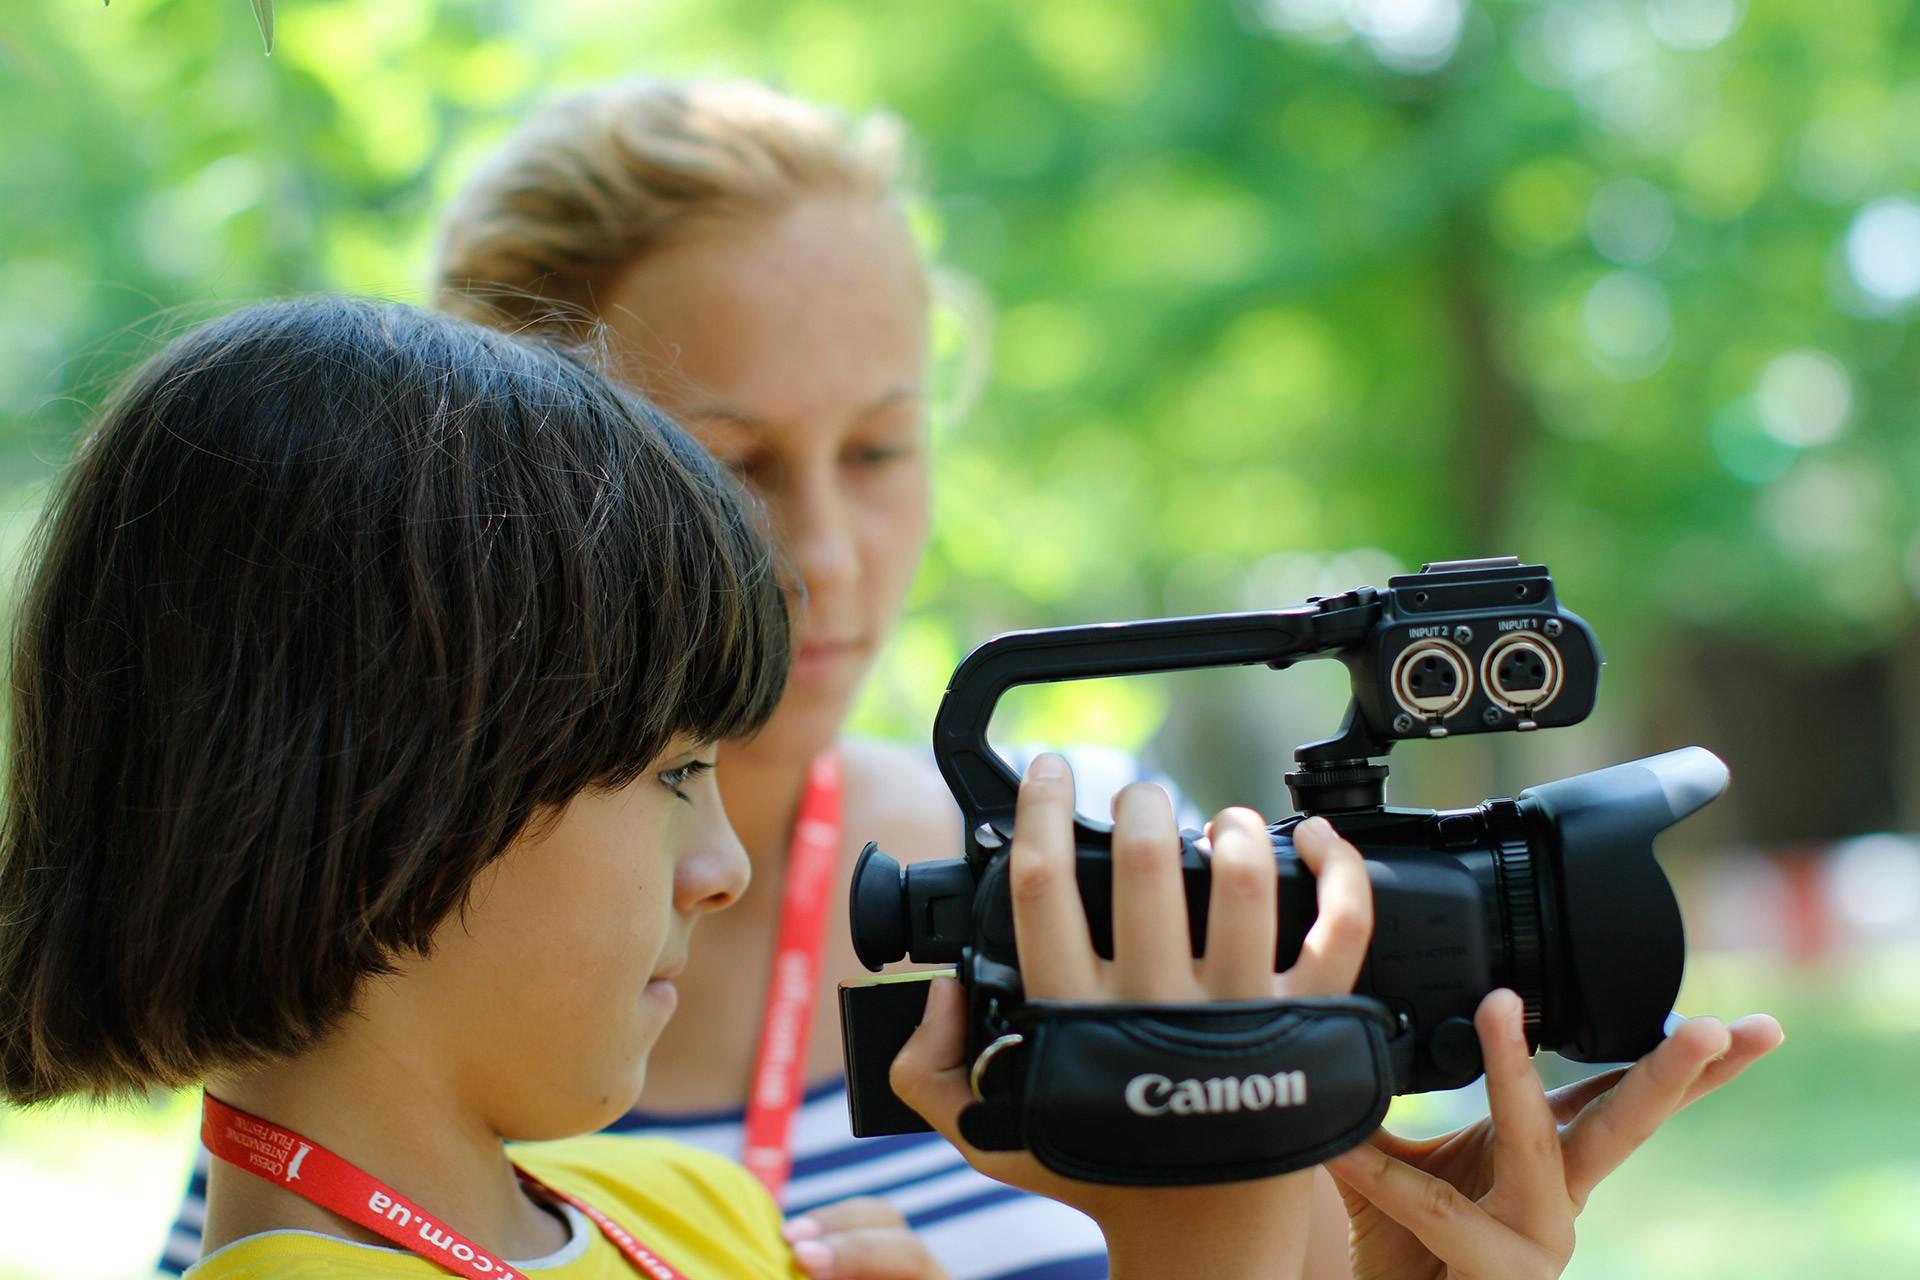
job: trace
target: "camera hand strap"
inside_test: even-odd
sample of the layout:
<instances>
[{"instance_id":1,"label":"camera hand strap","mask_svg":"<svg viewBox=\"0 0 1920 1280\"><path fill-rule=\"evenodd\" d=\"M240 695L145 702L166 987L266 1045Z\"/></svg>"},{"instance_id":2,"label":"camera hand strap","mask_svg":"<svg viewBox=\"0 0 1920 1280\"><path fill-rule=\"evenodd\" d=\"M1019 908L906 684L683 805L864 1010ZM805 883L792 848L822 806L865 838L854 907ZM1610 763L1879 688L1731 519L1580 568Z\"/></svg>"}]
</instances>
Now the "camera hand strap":
<instances>
[{"instance_id":1,"label":"camera hand strap","mask_svg":"<svg viewBox=\"0 0 1920 1280\"><path fill-rule=\"evenodd\" d=\"M987 1150L1030 1149L1044 1166L1064 1176L1114 1185L1184 1185L1261 1178L1310 1167L1361 1143L1380 1125L1394 1092L1394 1066L1388 1045L1395 1025L1385 1006L1370 998L1347 996L1187 1005L1104 1005L1037 1001L1024 1004L1011 1018L1012 1032L987 1048L974 1063L975 1092L982 1100L961 1113L960 1132L974 1146Z\"/></svg>"}]
</instances>

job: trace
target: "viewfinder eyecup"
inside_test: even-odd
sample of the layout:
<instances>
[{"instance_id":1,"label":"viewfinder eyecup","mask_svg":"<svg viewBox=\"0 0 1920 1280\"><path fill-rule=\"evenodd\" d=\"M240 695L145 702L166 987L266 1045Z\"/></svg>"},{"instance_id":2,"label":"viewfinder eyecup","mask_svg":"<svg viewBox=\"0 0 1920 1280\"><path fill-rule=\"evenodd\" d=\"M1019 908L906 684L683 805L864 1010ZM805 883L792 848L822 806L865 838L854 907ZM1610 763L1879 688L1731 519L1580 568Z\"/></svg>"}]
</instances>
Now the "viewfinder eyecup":
<instances>
[{"instance_id":1,"label":"viewfinder eyecup","mask_svg":"<svg viewBox=\"0 0 1920 1280\"><path fill-rule=\"evenodd\" d=\"M852 876L849 904L849 918L856 957L871 972L905 958L908 948L908 915L905 874L899 864L870 841L862 848Z\"/></svg>"}]
</instances>

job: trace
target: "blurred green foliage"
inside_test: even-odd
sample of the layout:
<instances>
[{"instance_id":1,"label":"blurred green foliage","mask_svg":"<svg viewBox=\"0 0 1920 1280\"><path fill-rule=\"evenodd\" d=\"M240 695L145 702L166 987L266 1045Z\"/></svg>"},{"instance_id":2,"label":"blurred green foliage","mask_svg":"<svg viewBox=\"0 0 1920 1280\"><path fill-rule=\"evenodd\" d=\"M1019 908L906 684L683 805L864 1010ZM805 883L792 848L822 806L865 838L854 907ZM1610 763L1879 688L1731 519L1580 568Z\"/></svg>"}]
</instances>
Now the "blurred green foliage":
<instances>
[{"instance_id":1,"label":"blurred green foliage","mask_svg":"<svg viewBox=\"0 0 1920 1280\"><path fill-rule=\"evenodd\" d=\"M991 630L1056 621L1285 604L1429 559L1515 550L1553 565L1569 600L1599 625L1619 672L1683 627L1731 627L1836 656L1879 649L1913 625L1920 368L1909 323L1920 208L1898 197L1920 185L1920 19L1895 0L1812 7L1790 0L1186 0L872 5L855 0L509 3L505 0L298 0L280 5L274 55L262 58L246 5L208 0L123 0L109 8L35 0L0 15L0 133L9 139L0 246L0 474L29 478L60 457L91 404L159 329L258 296L333 287L418 299L437 208L495 138L554 89L625 74L749 74L855 110L884 105L905 117L922 146L928 240L992 299L993 374L984 400L942 439L941 518L910 626L865 720L917 736L954 656Z\"/></svg>"},{"instance_id":2,"label":"blurred green foliage","mask_svg":"<svg viewBox=\"0 0 1920 1280\"><path fill-rule=\"evenodd\" d=\"M28 483L61 457L92 406L132 360L185 320L265 295L332 288L419 299L437 210L495 139L554 90L628 74L754 76L855 111L884 106L904 116L920 143L929 247L990 298L988 327L943 317L940 344L955 369L990 339L993 369L984 398L941 435L939 520L910 618L859 717L865 727L920 737L955 658L1007 626L1290 604L1438 558L1517 551L1553 566L1567 602L1595 622L1613 660L1599 731L1624 751L1658 738L1802 740L1807 723L1722 724L1687 708L1681 730L1644 722L1692 677L1650 674L1677 636L1728 633L1818 665L1888 654L1915 634L1920 373L1910 321L1920 267L1920 17L1897 0L1214 0L902 2L299 0L279 4L271 58L238 0L121 0L109 7L31 0L0 13L0 135L9 140L0 218L0 486ZM1338 694L1252 703L1239 685L1188 716L1187 739L1211 723L1250 765L1203 799L1227 799L1285 767L1286 746L1330 729ZM1209 695L1105 689L1048 693L1017 725L1137 745ZM1513 781L1484 742L1409 768L1466 791ZM1767 819L1813 835L1845 824L1844 814ZM1900 780L1880 787L1870 823L1899 812ZM1848 744L1818 743L1805 754L1841 760Z\"/></svg>"},{"instance_id":3,"label":"blurred green foliage","mask_svg":"<svg viewBox=\"0 0 1920 1280\"><path fill-rule=\"evenodd\" d=\"M755 76L855 111L884 106L905 118L921 146L928 245L991 299L992 377L970 413L938 424L940 496L933 551L861 722L917 739L960 653L992 630L1057 622L1290 604L1438 558L1516 551L1552 565L1567 603L1593 620L1614 659L1597 733L1528 742L1527 779L1619 758L1663 698L1648 658L1694 634L1738 634L1809 664L1886 657L1913 641L1920 567L1920 361L1911 321L1920 283L1920 11L1898 0L991 0L649 0L279 0L269 58L251 9L235 0L15 0L0 18L0 488L22 512L112 382L159 338L196 317L263 296L330 288L420 299L436 211L500 134L554 90L628 74ZM1580 1275L1890 1274L1913 1257L1914 1133L1888 1135L1916 1028L1908 1001L1896 1036L1830 999L1844 983L1808 990L1780 1069L1716 1119L1704 1109L1598 1204ZM1307 673L1254 686L1207 674L1174 691L1144 683L1036 689L1007 731L1138 744L1157 731L1207 776L1176 770L1205 801L1248 800L1250 778L1277 779L1290 744L1331 730L1341 688ZM1405 763L1449 804L1487 794L1462 745ZM988 334L947 314L939 345L950 374ZM0 521L9 564L27 521Z\"/></svg>"},{"instance_id":4,"label":"blurred green foliage","mask_svg":"<svg viewBox=\"0 0 1920 1280\"><path fill-rule=\"evenodd\" d=\"M298 0L281 4L274 56L261 58L247 6L210 0L124 0L108 9L35 0L0 17L0 128L11 141L0 227L0 431L8 443L54 454L130 345L114 337L163 308L329 286L417 297L435 208L492 138L554 87L634 72L754 74L833 102L897 109L921 138L939 253L984 284L997 312L996 372L987 399L946 445L941 536L923 594L953 616L1017 621L1159 611L1183 564L1223 559L1197 597L1261 594L1260 564L1277 551L1377 547L1401 562L1514 547L1553 565L1590 613L1634 635L1668 621L1734 623L1855 650L1880 644L1913 621L1909 532L1920 482L1919 363L1904 312L1848 270L1848 235L1871 202L1920 186L1920 20L1897 0L1581 0L1577 3L1319 0L889 4L823 0L646 4Z\"/></svg>"}]
</instances>

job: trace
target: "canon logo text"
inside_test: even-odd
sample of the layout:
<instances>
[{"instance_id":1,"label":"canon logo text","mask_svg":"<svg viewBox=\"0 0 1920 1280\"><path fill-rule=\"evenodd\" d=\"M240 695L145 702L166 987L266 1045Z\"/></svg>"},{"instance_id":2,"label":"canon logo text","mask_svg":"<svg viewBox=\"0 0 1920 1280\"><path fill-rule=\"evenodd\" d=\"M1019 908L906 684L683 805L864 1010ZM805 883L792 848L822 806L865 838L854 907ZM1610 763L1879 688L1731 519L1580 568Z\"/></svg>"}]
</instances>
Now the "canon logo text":
<instances>
[{"instance_id":1,"label":"canon logo text","mask_svg":"<svg viewBox=\"0 0 1920 1280\"><path fill-rule=\"evenodd\" d=\"M1238 1077L1192 1078L1176 1081L1152 1072L1132 1077L1124 1090L1125 1103L1132 1112L1143 1116L1212 1114L1248 1111L1253 1112L1304 1105L1307 1095L1307 1079L1301 1070Z\"/></svg>"}]
</instances>

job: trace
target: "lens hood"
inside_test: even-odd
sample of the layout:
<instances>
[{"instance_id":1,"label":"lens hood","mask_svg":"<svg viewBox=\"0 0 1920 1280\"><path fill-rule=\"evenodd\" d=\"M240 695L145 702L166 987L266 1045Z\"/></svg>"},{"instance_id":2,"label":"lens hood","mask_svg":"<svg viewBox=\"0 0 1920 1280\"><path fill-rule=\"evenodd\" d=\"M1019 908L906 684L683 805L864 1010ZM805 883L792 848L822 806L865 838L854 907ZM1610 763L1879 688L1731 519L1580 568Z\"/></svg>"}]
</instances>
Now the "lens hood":
<instances>
[{"instance_id":1,"label":"lens hood","mask_svg":"<svg viewBox=\"0 0 1920 1280\"><path fill-rule=\"evenodd\" d=\"M1659 1043L1680 984L1684 963L1684 930L1675 893L1652 851L1655 837L1723 793L1730 777L1724 762L1705 748L1690 747L1526 789L1518 799L1533 831L1558 843L1556 897L1562 932L1557 951L1565 967L1561 989L1545 1016L1549 1033L1542 1044L1576 1061L1608 1062L1638 1059Z\"/></svg>"}]
</instances>

